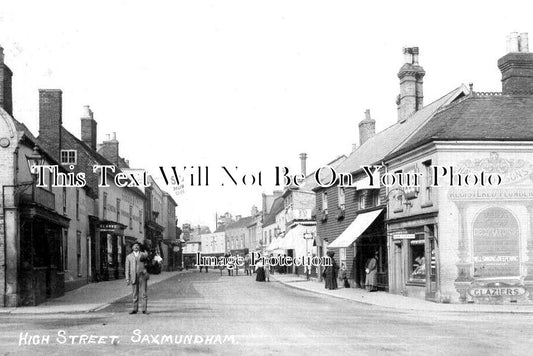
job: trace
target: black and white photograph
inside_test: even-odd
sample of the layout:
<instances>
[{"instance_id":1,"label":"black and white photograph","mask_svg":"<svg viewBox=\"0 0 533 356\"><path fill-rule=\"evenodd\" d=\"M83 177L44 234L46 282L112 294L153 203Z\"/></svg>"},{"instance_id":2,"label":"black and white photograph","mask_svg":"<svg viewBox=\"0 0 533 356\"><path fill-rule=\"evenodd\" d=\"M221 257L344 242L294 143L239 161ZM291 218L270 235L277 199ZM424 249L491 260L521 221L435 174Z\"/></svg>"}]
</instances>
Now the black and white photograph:
<instances>
[{"instance_id":1,"label":"black and white photograph","mask_svg":"<svg viewBox=\"0 0 533 356\"><path fill-rule=\"evenodd\" d=\"M533 6L529 1L459 1L237 0L152 1L0 0L0 355L531 355L533 344Z\"/></svg>"}]
</instances>

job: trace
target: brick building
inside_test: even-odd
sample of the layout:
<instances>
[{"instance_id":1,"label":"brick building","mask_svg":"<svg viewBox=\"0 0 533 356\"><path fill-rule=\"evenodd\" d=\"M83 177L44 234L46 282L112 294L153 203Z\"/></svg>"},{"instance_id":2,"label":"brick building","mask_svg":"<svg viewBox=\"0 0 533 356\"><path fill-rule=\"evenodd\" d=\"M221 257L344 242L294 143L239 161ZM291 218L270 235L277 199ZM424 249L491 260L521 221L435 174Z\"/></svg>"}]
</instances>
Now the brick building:
<instances>
[{"instance_id":1,"label":"brick building","mask_svg":"<svg viewBox=\"0 0 533 356\"><path fill-rule=\"evenodd\" d=\"M423 105L423 88L422 79L425 73L418 61L418 48L404 48L405 61L398 74L400 81L400 94L397 101L398 109L398 118L397 123L375 134L375 123L367 109L364 119L359 123L359 133L360 145L334 170L336 174L344 174L346 187L339 186L340 177L333 177L330 170L324 172L321 178L322 186L334 181L330 187L319 186L314 189L316 196L316 204L317 232L327 249L335 251L335 258L339 265L345 267L349 278L354 280L354 286L364 286L365 275L364 271L367 260L378 252L378 284L381 289L387 290L389 286L388 277L388 265L387 236L385 226L387 193L385 189L368 189L368 179L362 168L365 164L381 166L384 158L413 135L444 106L461 98L468 90L463 87L458 88L426 106ZM383 166L380 171L385 171ZM351 181L353 186L349 187Z\"/></svg>"},{"instance_id":2,"label":"brick building","mask_svg":"<svg viewBox=\"0 0 533 356\"><path fill-rule=\"evenodd\" d=\"M387 222L390 266L390 291L395 293L442 302L507 303L531 303L533 299L533 115L533 53L528 53L527 34L513 33L509 39L508 53L497 61L502 74L502 92L492 93L470 91L468 95L443 107L414 134L384 160L389 171L419 172L423 174L422 184L405 199L403 189L397 187L395 192L401 192L400 197L389 201ZM499 174L503 182L497 186L459 186L459 177L438 180L439 187L432 186L434 165L453 168L457 173L481 176L481 172Z\"/></svg>"}]
</instances>

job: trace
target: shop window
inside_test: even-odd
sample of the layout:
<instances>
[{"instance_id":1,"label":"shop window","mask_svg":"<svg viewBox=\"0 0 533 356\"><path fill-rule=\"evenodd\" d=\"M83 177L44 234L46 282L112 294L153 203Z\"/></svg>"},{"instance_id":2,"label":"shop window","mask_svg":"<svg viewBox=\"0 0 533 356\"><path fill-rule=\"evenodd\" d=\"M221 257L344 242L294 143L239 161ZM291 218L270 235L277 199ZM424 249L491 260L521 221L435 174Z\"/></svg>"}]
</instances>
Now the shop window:
<instances>
[{"instance_id":1,"label":"shop window","mask_svg":"<svg viewBox=\"0 0 533 356\"><path fill-rule=\"evenodd\" d=\"M79 209L80 197L80 193L79 189L76 189L76 218L79 222Z\"/></svg>"},{"instance_id":2,"label":"shop window","mask_svg":"<svg viewBox=\"0 0 533 356\"><path fill-rule=\"evenodd\" d=\"M425 283L426 277L425 247L425 243L424 234L416 234L414 239L409 241L410 246L409 273L410 271L409 280L411 282L418 282Z\"/></svg>"},{"instance_id":3,"label":"shop window","mask_svg":"<svg viewBox=\"0 0 533 356\"><path fill-rule=\"evenodd\" d=\"M64 240L63 247L63 266L65 271L69 270L68 269L68 231L69 230L65 229L63 231L63 242Z\"/></svg>"}]
</instances>

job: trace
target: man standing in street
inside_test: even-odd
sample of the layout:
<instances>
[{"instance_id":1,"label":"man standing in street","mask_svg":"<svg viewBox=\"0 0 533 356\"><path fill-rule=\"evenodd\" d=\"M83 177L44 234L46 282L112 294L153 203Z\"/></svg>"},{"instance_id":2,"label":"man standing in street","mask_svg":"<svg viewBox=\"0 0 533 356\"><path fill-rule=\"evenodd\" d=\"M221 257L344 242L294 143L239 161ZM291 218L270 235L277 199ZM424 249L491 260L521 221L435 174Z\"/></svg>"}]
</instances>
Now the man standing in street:
<instances>
[{"instance_id":1,"label":"man standing in street","mask_svg":"<svg viewBox=\"0 0 533 356\"><path fill-rule=\"evenodd\" d=\"M129 314L135 314L138 312L139 294L141 299L141 308L143 314L147 314L147 283L149 276L145 266L145 263L148 257L148 252L140 252L140 244L136 241L132 246L132 251L126 258L125 276L127 285L132 284L133 296L133 309Z\"/></svg>"}]
</instances>

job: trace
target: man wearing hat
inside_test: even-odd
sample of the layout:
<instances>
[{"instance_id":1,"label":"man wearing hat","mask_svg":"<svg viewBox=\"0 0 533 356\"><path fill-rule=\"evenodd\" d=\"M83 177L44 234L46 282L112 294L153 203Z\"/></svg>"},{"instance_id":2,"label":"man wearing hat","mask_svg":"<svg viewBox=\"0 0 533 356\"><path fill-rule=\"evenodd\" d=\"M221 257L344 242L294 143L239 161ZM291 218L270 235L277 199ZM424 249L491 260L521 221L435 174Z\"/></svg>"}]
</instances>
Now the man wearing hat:
<instances>
[{"instance_id":1,"label":"man wearing hat","mask_svg":"<svg viewBox=\"0 0 533 356\"><path fill-rule=\"evenodd\" d=\"M142 314L147 314L147 283L149 276L145 266L145 262L149 253L140 251L140 245L137 241L132 244L132 251L126 258L125 276L127 285L132 284L133 296L133 309L129 314L136 314L138 311L139 294L140 292Z\"/></svg>"}]
</instances>

